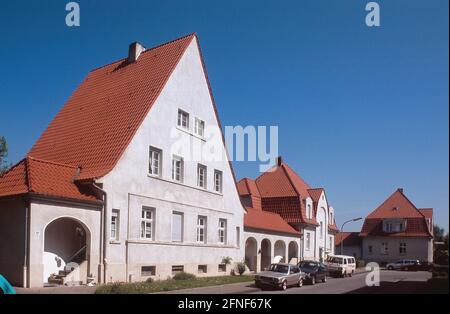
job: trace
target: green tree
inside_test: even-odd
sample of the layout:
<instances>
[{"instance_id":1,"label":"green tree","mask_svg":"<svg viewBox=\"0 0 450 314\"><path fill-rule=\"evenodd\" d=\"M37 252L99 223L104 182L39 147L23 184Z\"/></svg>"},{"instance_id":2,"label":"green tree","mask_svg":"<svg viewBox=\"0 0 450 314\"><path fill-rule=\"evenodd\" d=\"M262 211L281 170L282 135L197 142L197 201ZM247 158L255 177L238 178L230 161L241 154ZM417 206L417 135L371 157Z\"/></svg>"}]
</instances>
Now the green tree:
<instances>
[{"instance_id":1,"label":"green tree","mask_svg":"<svg viewBox=\"0 0 450 314\"><path fill-rule=\"evenodd\" d=\"M439 227L438 225L434 225L433 227L433 231L434 241L436 242L440 242L444 241L445 231L444 229Z\"/></svg>"},{"instance_id":2,"label":"green tree","mask_svg":"<svg viewBox=\"0 0 450 314\"><path fill-rule=\"evenodd\" d=\"M6 141L6 139L2 136L0 136L0 177L9 167L9 166L6 161L6 159L8 151L8 147Z\"/></svg>"}]
</instances>

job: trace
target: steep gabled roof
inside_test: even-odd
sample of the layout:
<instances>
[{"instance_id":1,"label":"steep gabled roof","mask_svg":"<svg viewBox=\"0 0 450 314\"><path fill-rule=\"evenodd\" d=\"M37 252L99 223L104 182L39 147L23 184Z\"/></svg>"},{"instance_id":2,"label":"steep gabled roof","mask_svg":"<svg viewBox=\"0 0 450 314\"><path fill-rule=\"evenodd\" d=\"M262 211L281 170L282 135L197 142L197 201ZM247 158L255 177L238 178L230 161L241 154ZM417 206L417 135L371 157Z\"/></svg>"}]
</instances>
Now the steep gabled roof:
<instances>
[{"instance_id":1,"label":"steep gabled roof","mask_svg":"<svg viewBox=\"0 0 450 314\"><path fill-rule=\"evenodd\" d=\"M237 186L239 194L239 195L244 196L253 195L260 198L260 194L258 189L254 180L247 178L243 178L238 182Z\"/></svg>"},{"instance_id":2,"label":"steep gabled roof","mask_svg":"<svg viewBox=\"0 0 450 314\"><path fill-rule=\"evenodd\" d=\"M379 206L367 216L368 219L375 218L420 218L425 217L407 197L406 197L401 189L398 189L390 196Z\"/></svg>"},{"instance_id":3,"label":"steep gabled roof","mask_svg":"<svg viewBox=\"0 0 450 314\"><path fill-rule=\"evenodd\" d=\"M13 167L0 178L0 197L14 196L27 194L31 194L54 197L81 201L100 202L96 197L88 193L74 183L74 179L77 175L78 171L77 167L40 160L28 156Z\"/></svg>"},{"instance_id":4,"label":"steep gabled roof","mask_svg":"<svg viewBox=\"0 0 450 314\"><path fill-rule=\"evenodd\" d=\"M28 155L44 160L81 167L80 180L102 177L112 170L121 156L156 100L189 45L196 36L192 34L145 51L135 63L129 63L124 59L99 68L90 72L32 148Z\"/></svg>"},{"instance_id":5,"label":"steep gabled roof","mask_svg":"<svg viewBox=\"0 0 450 314\"><path fill-rule=\"evenodd\" d=\"M279 215L275 213L267 212L248 207L246 207L247 212L244 216L244 227L249 228L256 229L264 231L264 230L268 231L285 233L293 235L300 236L300 233L292 227Z\"/></svg>"},{"instance_id":6,"label":"steep gabled roof","mask_svg":"<svg viewBox=\"0 0 450 314\"><path fill-rule=\"evenodd\" d=\"M432 216L432 209L419 210L406 196L403 192L403 189L397 189L393 194L388 197L385 201L367 216L365 220L361 231L360 236L403 236L426 237L431 237L433 236L426 221L427 216ZM387 233L383 231L383 220L388 219L394 219L396 218L406 219L406 228L404 231L392 233Z\"/></svg>"}]
</instances>

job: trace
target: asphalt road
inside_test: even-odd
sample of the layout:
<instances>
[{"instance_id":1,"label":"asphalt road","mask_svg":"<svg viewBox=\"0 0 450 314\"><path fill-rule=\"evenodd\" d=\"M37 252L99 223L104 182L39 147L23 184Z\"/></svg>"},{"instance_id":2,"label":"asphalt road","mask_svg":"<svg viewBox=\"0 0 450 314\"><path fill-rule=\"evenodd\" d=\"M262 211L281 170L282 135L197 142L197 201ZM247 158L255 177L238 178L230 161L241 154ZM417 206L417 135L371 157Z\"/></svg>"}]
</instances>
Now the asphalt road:
<instances>
[{"instance_id":1,"label":"asphalt road","mask_svg":"<svg viewBox=\"0 0 450 314\"><path fill-rule=\"evenodd\" d=\"M317 283L314 285L305 285L302 287L290 287L287 291L273 290L257 290L248 293L267 294L314 294L319 293L334 294L357 293L423 293L427 282L431 277L431 272L414 272L392 271L382 270L384 271L380 271L380 287L367 287L365 278L366 280L367 273L361 273L349 278L328 278L327 283Z\"/></svg>"}]
</instances>

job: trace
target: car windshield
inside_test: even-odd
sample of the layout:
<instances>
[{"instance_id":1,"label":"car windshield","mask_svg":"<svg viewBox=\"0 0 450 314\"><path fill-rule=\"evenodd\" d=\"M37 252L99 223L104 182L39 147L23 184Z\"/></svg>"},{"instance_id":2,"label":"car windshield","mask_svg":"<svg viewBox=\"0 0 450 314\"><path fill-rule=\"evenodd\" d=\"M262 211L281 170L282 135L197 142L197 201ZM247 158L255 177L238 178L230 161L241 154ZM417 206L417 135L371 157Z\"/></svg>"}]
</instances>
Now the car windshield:
<instances>
[{"instance_id":1,"label":"car windshield","mask_svg":"<svg viewBox=\"0 0 450 314\"><path fill-rule=\"evenodd\" d=\"M329 257L328 262L332 263L336 263L341 264L343 263L343 259L338 257Z\"/></svg>"},{"instance_id":2,"label":"car windshield","mask_svg":"<svg viewBox=\"0 0 450 314\"><path fill-rule=\"evenodd\" d=\"M274 264L272 264L269 270L273 272L277 272L287 274L289 269L290 268L286 265Z\"/></svg>"},{"instance_id":3,"label":"car windshield","mask_svg":"<svg viewBox=\"0 0 450 314\"><path fill-rule=\"evenodd\" d=\"M299 265L300 268L305 269L312 269L316 267L317 267L317 263L313 262L301 262Z\"/></svg>"}]
</instances>

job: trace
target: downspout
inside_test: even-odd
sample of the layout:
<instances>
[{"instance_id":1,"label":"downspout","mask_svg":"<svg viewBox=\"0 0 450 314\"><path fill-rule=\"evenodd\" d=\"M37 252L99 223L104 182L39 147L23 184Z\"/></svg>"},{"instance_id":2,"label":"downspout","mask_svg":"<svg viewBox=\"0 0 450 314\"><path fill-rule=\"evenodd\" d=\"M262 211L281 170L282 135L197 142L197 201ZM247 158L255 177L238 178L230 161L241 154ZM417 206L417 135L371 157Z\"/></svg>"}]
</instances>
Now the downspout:
<instances>
[{"instance_id":1,"label":"downspout","mask_svg":"<svg viewBox=\"0 0 450 314\"><path fill-rule=\"evenodd\" d=\"M93 182L92 185L102 196L103 198L103 203L101 215L100 235L101 239L100 258L100 263L103 264L103 283L106 283L106 270L107 262L106 255L107 251L106 238L107 222L106 218L107 202L107 192L104 190L99 186L98 186L96 182ZM100 277L99 280L100 278L99 282L100 284L101 278Z\"/></svg>"},{"instance_id":2,"label":"downspout","mask_svg":"<svg viewBox=\"0 0 450 314\"><path fill-rule=\"evenodd\" d=\"M29 274L28 259L28 240L29 242L28 236L29 232L28 229L30 224L29 223L29 213L30 203L27 204L29 205L25 207L25 227L24 248L24 252L23 273L23 284L24 288L29 288L29 279L28 272Z\"/></svg>"}]
</instances>

